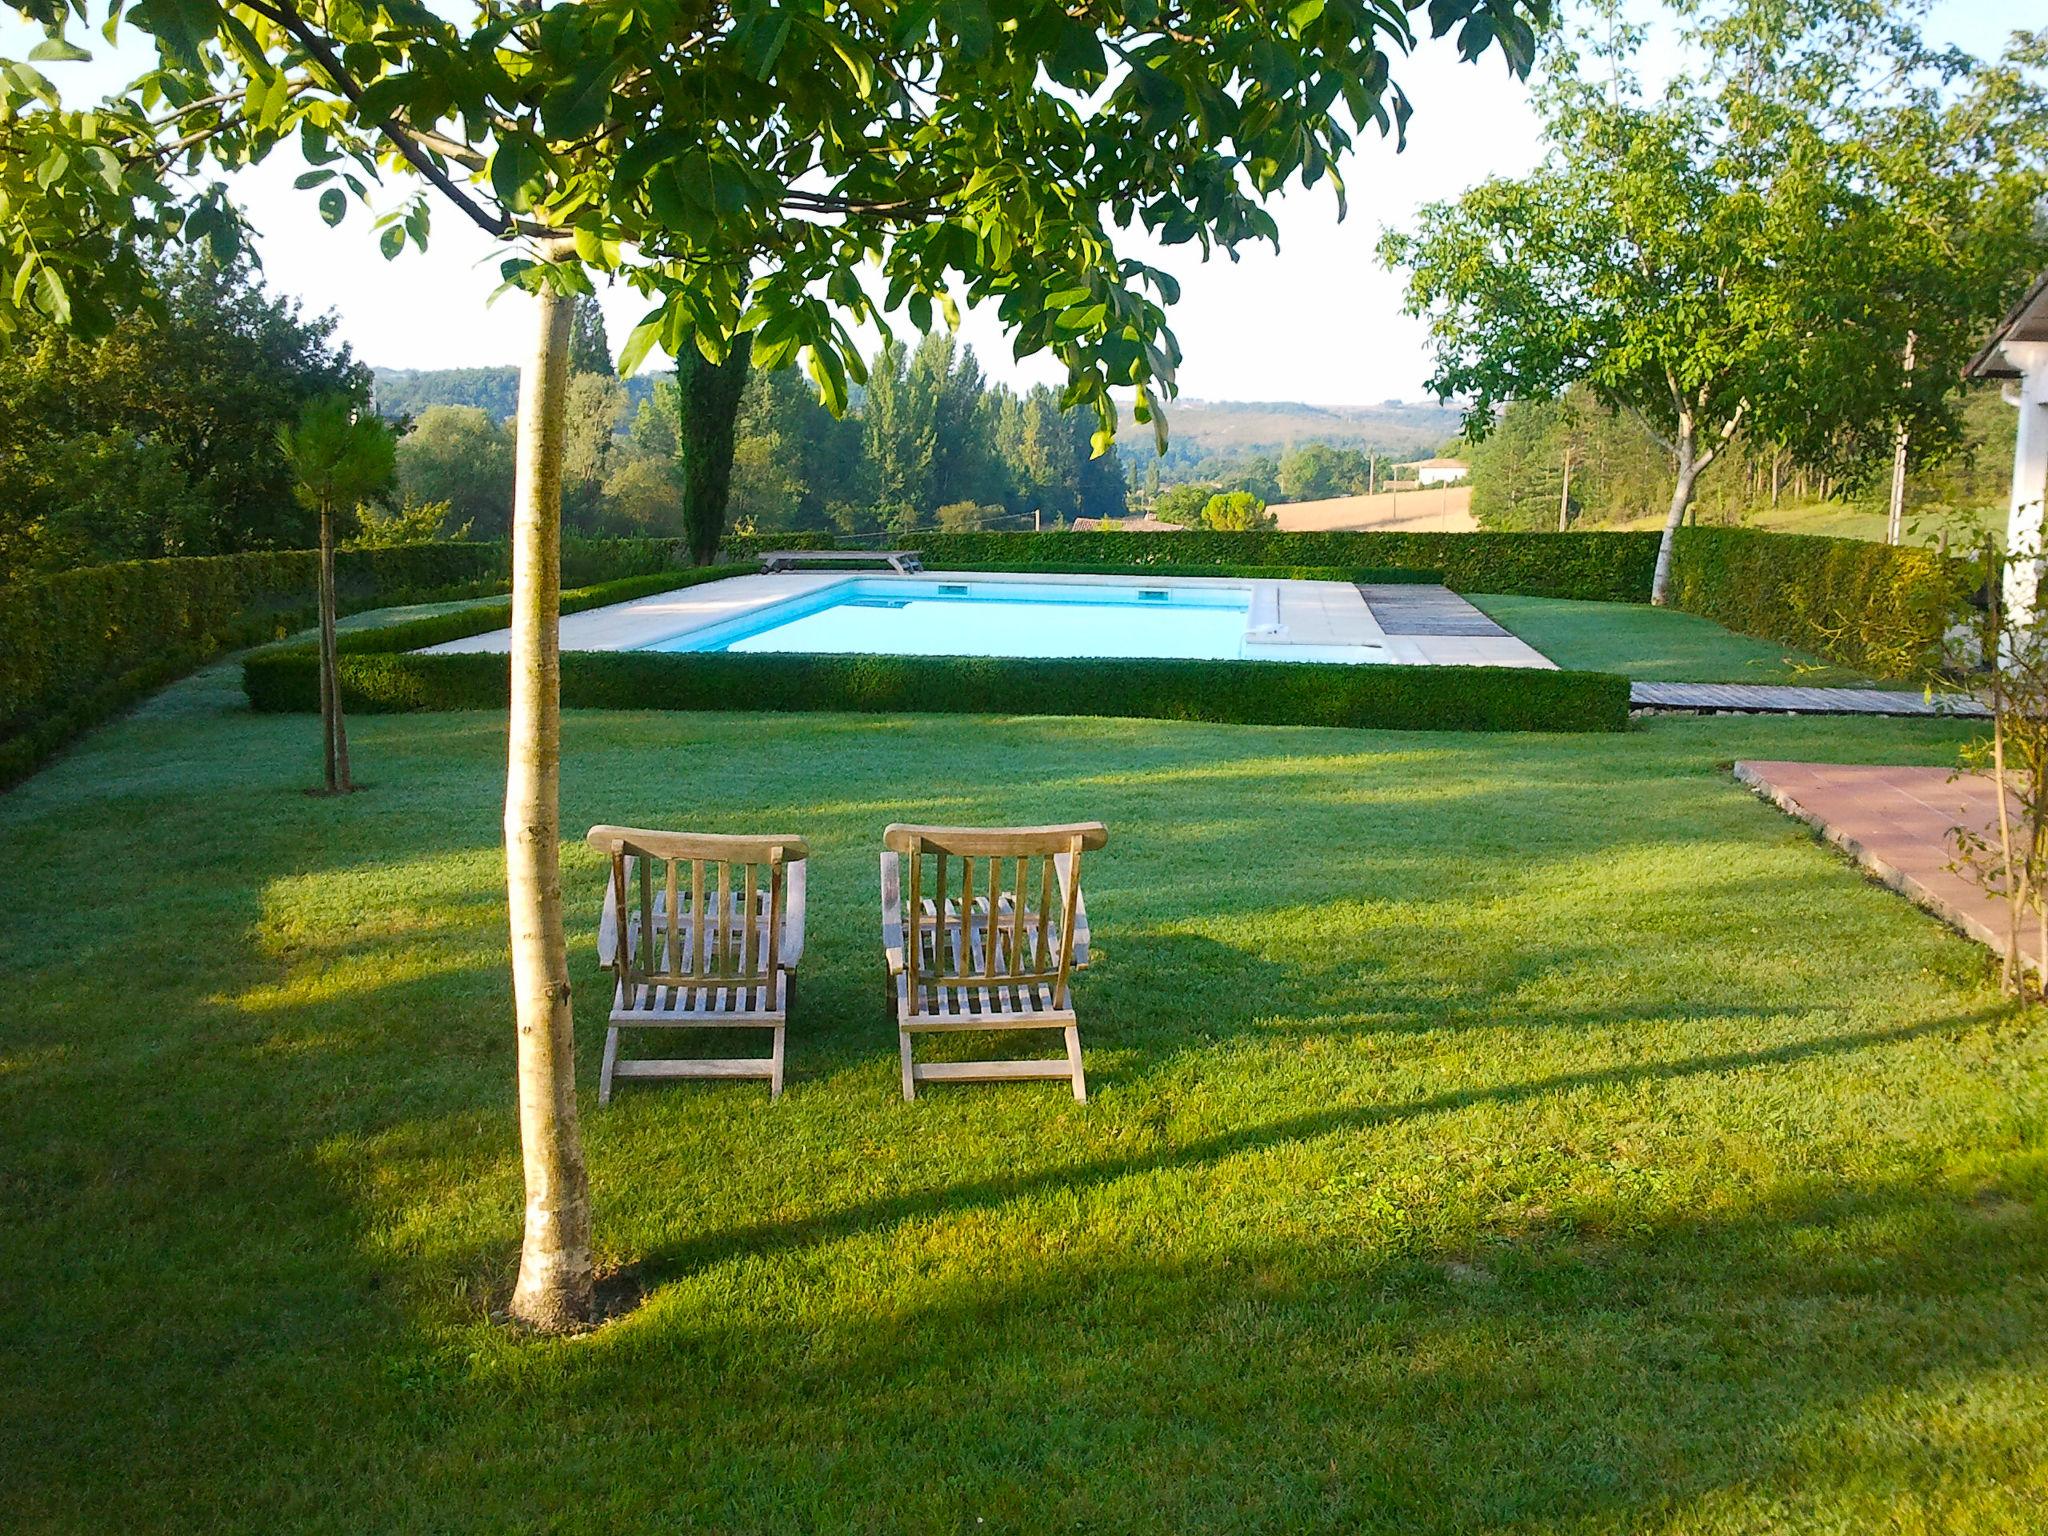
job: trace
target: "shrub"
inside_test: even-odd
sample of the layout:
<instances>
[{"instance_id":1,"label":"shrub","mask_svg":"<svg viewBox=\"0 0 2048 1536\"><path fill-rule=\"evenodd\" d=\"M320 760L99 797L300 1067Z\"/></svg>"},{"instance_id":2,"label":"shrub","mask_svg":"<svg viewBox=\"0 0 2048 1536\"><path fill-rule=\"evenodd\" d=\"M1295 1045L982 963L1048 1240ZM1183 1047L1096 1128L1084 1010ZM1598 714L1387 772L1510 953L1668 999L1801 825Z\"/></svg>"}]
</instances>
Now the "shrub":
<instances>
[{"instance_id":1,"label":"shrub","mask_svg":"<svg viewBox=\"0 0 2048 1536\"><path fill-rule=\"evenodd\" d=\"M1049 531L1045 532L921 533L910 541L933 569L978 565L1002 567L1185 567L1190 565L1435 569L1455 590L1567 597L1604 601L1647 602L1658 540L1655 533L1387 533L1189 532L1175 533Z\"/></svg>"},{"instance_id":2,"label":"shrub","mask_svg":"<svg viewBox=\"0 0 2048 1536\"><path fill-rule=\"evenodd\" d=\"M1830 660L1886 677L1916 679L1927 675L1936 660L1944 632L1965 597L1973 577L1967 563L1922 550L1847 539L1781 534L1749 529L1687 529L1680 532L1673 559L1673 605L1746 634L1805 649Z\"/></svg>"},{"instance_id":3,"label":"shrub","mask_svg":"<svg viewBox=\"0 0 2048 1536\"><path fill-rule=\"evenodd\" d=\"M1269 531L1277 528L1277 516L1267 510L1267 502L1248 491L1232 491L1213 494L1204 505L1199 515L1198 526L1205 531L1245 532Z\"/></svg>"}]
</instances>

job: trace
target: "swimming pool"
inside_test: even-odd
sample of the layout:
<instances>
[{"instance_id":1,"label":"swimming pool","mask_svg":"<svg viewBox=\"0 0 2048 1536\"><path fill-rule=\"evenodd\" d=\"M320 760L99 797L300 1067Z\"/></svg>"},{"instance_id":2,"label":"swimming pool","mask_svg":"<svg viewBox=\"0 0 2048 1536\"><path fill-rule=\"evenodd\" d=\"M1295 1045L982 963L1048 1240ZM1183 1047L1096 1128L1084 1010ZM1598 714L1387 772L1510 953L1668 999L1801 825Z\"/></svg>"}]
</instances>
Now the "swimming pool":
<instances>
[{"instance_id":1,"label":"swimming pool","mask_svg":"<svg viewBox=\"0 0 2048 1536\"><path fill-rule=\"evenodd\" d=\"M848 579L636 647L651 651L929 655L1016 657L1248 658L1365 661L1383 660L1377 646L1313 647L1271 643L1282 639L1274 584L1214 585L1071 582L886 577Z\"/></svg>"}]
</instances>

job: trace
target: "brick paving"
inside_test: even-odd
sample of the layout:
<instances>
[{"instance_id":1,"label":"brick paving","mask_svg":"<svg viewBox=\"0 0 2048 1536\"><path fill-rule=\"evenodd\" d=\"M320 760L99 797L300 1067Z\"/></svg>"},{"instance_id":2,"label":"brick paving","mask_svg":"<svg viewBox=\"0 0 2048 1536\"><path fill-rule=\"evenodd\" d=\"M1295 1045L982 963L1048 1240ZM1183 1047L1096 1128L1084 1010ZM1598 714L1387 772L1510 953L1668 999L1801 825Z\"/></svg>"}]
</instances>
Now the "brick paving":
<instances>
[{"instance_id":1,"label":"brick paving","mask_svg":"<svg viewBox=\"0 0 2048 1536\"><path fill-rule=\"evenodd\" d=\"M1879 880L2001 954L2006 946L2006 905L1953 866L1959 854L1951 831L1964 825L1996 842L1996 799L1989 779L1982 775L1956 775L1944 768L1846 765L1754 760L1734 764L1736 779L1815 828ZM2031 930L2022 937L2022 955L2038 970L2043 956Z\"/></svg>"}]
</instances>

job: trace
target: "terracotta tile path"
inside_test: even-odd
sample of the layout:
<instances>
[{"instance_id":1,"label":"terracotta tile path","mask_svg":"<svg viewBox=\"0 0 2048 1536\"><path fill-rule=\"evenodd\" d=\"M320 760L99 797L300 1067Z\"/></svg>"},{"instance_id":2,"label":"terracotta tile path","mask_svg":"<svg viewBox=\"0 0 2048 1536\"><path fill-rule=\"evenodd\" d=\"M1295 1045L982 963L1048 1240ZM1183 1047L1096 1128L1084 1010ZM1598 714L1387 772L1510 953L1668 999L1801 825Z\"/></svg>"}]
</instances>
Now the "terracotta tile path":
<instances>
[{"instance_id":1,"label":"terracotta tile path","mask_svg":"<svg viewBox=\"0 0 2048 1536\"><path fill-rule=\"evenodd\" d=\"M1970 936L2003 952L2007 919L2002 899L1989 895L1968 876L1950 867L1958 855L1950 829L1969 825L1996 842L1996 805L1989 780L1981 775L1953 776L1949 769L1924 767L1856 766L1778 761L1739 761L1733 766L1736 777L1789 813L1809 823L1878 878ZM2031 932L2022 940L2022 954L2037 968L2043 956Z\"/></svg>"}]
</instances>

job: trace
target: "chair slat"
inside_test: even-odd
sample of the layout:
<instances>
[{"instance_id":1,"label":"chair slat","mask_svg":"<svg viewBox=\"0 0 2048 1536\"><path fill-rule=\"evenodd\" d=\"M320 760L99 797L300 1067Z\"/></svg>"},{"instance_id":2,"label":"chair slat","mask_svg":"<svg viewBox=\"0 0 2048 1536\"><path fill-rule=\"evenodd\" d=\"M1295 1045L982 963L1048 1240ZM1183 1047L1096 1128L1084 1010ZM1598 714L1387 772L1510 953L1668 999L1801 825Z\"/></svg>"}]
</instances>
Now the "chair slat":
<instances>
[{"instance_id":1,"label":"chair slat","mask_svg":"<svg viewBox=\"0 0 2048 1536\"><path fill-rule=\"evenodd\" d=\"M722 978L730 972L731 908L730 865L720 861L716 866L717 872L716 912L712 920L715 925L715 950L714 973Z\"/></svg>"},{"instance_id":2,"label":"chair slat","mask_svg":"<svg viewBox=\"0 0 2048 1536\"><path fill-rule=\"evenodd\" d=\"M637 860L639 879L639 901L641 916L641 970L645 973L655 973L653 924L651 920L651 859L643 853Z\"/></svg>"},{"instance_id":3,"label":"chair slat","mask_svg":"<svg viewBox=\"0 0 2048 1536\"><path fill-rule=\"evenodd\" d=\"M739 972L743 975L752 975L756 969L754 961L757 923L756 901L757 893L756 865L749 861L744 867L742 930L740 942Z\"/></svg>"},{"instance_id":4,"label":"chair slat","mask_svg":"<svg viewBox=\"0 0 2048 1536\"><path fill-rule=\"evenodd\" d=\"M665 860L666 871L667 930L665 951L666 957L666 968L671 975L679 970L679 949L682 918L679 906L679 876L677 860Z\"/></svg>"},{"instance_id":5,"label":"chair slat","mask_svg":"<svg viewBox=\"0 0 2048 1536\"><path fill-rule=\"evenodd\" d=\"M691 863L691 949L690 974L699 976L703 975L706 941L705 931L706 919L705 874L706 865L703 859L693 859Z\"/></svg>"}]
</instances>

